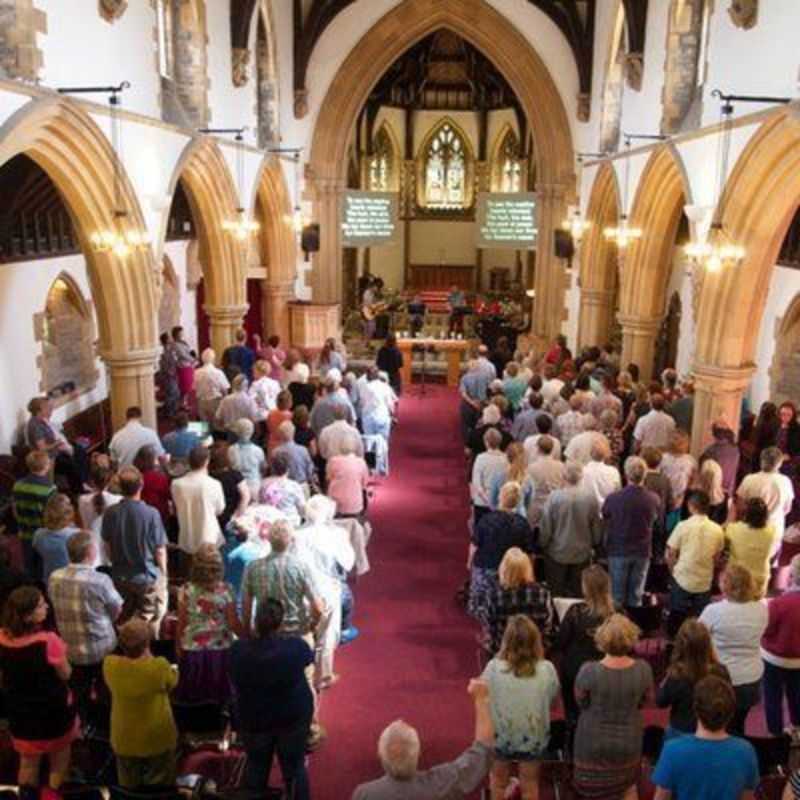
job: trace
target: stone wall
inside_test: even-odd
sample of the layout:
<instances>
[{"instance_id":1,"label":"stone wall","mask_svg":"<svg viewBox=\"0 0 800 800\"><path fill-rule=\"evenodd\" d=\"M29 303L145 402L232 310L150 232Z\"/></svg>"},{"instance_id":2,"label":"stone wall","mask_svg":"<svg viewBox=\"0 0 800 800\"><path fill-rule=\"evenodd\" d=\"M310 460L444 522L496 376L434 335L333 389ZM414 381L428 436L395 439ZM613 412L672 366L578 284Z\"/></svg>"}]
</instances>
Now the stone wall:
<instances>
[{"instance_id":1,"label":"stone wall","mask_svg":"<svg viewBox=\"0 0 800 800\"><path fill-rule=\"evenodd\" d=\"M47 33L47 23L46 14L35 7L34 0L0 0L0 72L4 77L29 81L37 81L43 64L42 52L37 46L36 37L37 33Z\"/></svg>"}]
</instances>

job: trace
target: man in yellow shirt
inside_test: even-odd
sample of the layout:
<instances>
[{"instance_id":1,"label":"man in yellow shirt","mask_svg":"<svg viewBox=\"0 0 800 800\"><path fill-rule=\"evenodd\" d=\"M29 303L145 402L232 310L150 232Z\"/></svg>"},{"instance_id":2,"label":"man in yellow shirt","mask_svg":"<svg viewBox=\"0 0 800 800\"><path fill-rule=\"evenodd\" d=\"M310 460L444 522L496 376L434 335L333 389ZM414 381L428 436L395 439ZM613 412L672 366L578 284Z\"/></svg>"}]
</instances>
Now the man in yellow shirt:
<instances>
[{"instance_id":1,"label":"man in yellow shirt","mask_svg":"<svg viewBox=\"0 0 800 800\"><path fill-rule=\"evenodd\" d=\"M710 601L715 565L724 548L724 533L722 528L708 518L710 501L706 492L696 491L689 496L688 503L690 518L678 524L667 541L666 561L672 573L670 584L670 610L667 628L669 636L673 636L684 619L691 616L698 616Z\"/></svg>"}]
</instances>

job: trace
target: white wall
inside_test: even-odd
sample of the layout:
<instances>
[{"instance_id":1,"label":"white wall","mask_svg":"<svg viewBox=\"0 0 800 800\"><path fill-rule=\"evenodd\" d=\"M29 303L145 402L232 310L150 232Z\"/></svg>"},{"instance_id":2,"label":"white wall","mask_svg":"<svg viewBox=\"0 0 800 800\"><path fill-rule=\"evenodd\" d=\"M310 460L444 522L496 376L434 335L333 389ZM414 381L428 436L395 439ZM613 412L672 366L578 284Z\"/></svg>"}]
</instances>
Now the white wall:
<instances>
[{"instance_id":1,"label":"white wall","mask_svg":"<svg viewBox=\"0 0 800 800\"><path fill-rule=\"evenodd\" d=\"M0 317L0 384L4 387L0 397L0 452L9 453L12 445L17 443L20 429L27 419L26 406L31 398L42 394L40 386L41 376L36 361L41 352L41 344L35 340L33 315L44 312L48 292L54 280L64 271L75 281L85 299L90 300L91 296L85 261L81 254L37 261L6 264L0 265L0 295L14 308L7 307ZM59 424L80 411L102 400L106 395L105 368L98 358L97 363L99 377L96 389L80 396L55 410L52 419ZM95 315L95 335L97 330Z\"/></svg>"},{"instance_id":2,"label":"white wall","mask_svg":"<svg viewBox=\"0 0 800 800\"><path fill-rule=\"evenodd\" d=\"M800 270L780 266L776 266L772 274L756 351L756 370L747 394L753 411L757 412L761 404L770 399L770 372L776 347L776 338L783 317L791 303L800 291Z\"/></svg>"}]
</instances>

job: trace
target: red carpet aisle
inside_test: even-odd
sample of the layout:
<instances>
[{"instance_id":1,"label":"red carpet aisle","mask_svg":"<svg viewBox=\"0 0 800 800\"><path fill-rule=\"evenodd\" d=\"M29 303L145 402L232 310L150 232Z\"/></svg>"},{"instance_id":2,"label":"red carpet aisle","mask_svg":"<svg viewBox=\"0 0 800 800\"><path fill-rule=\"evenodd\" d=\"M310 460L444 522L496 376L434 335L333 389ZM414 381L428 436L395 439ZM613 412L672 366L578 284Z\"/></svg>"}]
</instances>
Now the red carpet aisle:
<instances>
[{"instance_id":1,"label":"red carpet aisle","mask_svg":"<svg viewBox=\"0 0 800 800\"><path fill-rule=\"evenodd\" d=\"M472 702L466 694L467 681L477 672L475 628L454 601L454 591L466 575L468 498L459 433L456 392L441 386L427 387L424 399L415 385L402 399L399 426L394 430L391 454L391 475L380 483L369 514L374 530L369 552L372 570L356 584L356 623L363 636L337 651L336 669L343 677L338 685L323 695L321 717L330 737L311 761L312 796L317 800L347 800L356 784L381 775L376 753L377 736L387 723L400 717L417 727L421 734L423 767L453 758L472 740Z\"/></svg>"}]
</instances>

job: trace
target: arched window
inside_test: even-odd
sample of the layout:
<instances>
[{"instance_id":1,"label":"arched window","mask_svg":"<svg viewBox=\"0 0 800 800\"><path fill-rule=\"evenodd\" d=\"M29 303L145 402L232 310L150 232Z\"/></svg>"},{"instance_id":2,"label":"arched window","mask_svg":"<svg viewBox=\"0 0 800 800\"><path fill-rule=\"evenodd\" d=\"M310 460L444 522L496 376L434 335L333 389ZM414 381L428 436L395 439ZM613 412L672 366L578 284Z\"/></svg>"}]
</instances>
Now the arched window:
<instances>
[{"instance_id":1,"label":"arched window","mask_svg":"<svg viewBox=\"0 0 800 800\"><path fill-rule=\"evenodd\" d=\"M396 187L395 149L391 136L383 124L374 138L373 151L369 161L369 189L373 191L393 191Z\"/></svg>"},{"instance_id":2,"label":"arched window","mask_svg":"<svg viewBox=\"0 0 800 800\"><path fill-rule=\"evenodd\" d=\"M438 130L429 142L424 157L424 203L427 207L445 209L464 208L467 204L467 156L465 144L461 136L450 123L445 122Z\"/></svg>"},{"instance_id":3,"label":"arched window","mask_svg":"<svg viewBox=\"0 0 800 800\"><path fill-rule=\"evenodd\" d=\"M493 172L492 187L493 191L508 193L514 193L522 190L522 183L523 169L521 160L519 143L516 135L512 129L508 128L502 137L496 151L493 166Z\"/></svg>"},{"instance_id":4,"label":"arched window","mask_svg":"<svg viewBox=\"0 0 800 800\"><path fill-rule=\"evenodd\" d=\"M625 63L626 21L624 7L620 1L612 34L602 100L599 150L603 152L611 153L617 151L619 143L625 72Z\"/></svg>"},{"instance_id":5,"label":"arched window","mask_svg":"<svg viewBox=\"0 0 800 800\"><path fill-rule=\"evenodd\" d=\"M671 134L698 124L700 120L699 106L705 74L706 45L708 34L710 4L704 0L673 0L670 9L666 56L661 131L665 134ZM694 107L697 113L691 113Z\"/></svg>"},{"instance_id":6,"label":"arched window","mask_svg":"<svg viewBox=\"0 0 800 800\"><path fill-rule=\"evenodd\" d=\"M44 393L63 394L88 390L96 384L98 376L95 362L94 345L94 327L91 310L78 288L69 276L63 273L55 279L48 292L44 312L36 316L37 338L42 343L41 368L41 388Z\"/></svg>"}]
</instances>

